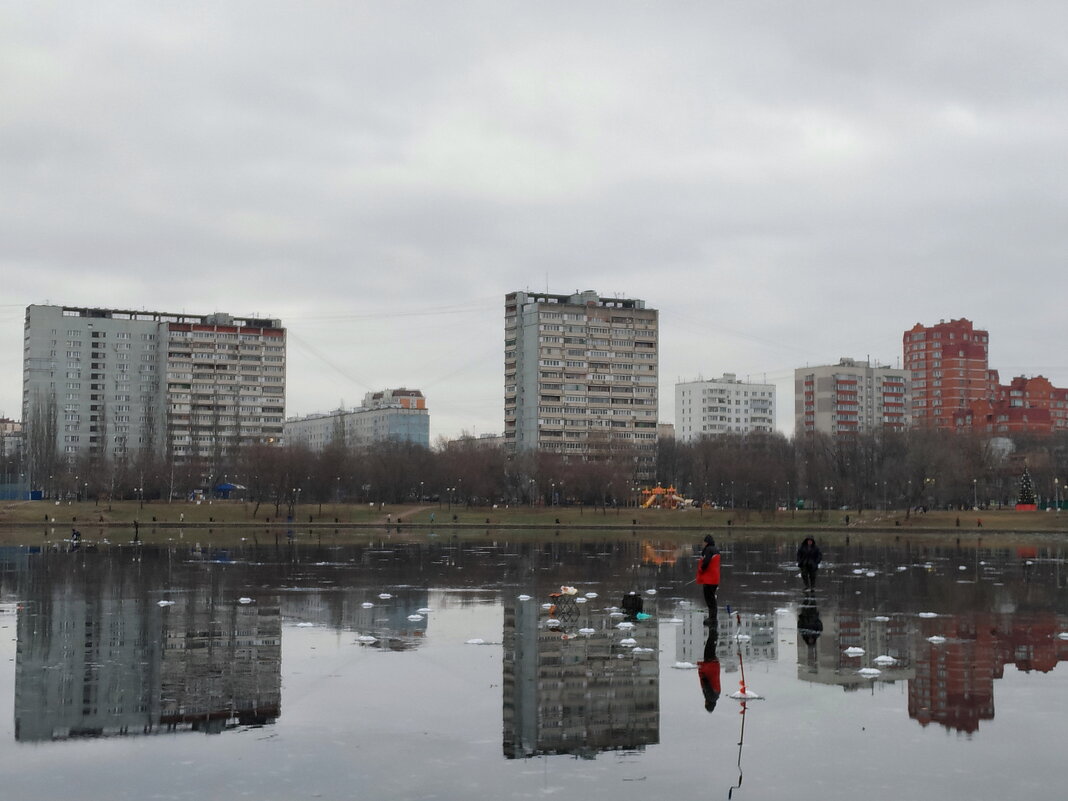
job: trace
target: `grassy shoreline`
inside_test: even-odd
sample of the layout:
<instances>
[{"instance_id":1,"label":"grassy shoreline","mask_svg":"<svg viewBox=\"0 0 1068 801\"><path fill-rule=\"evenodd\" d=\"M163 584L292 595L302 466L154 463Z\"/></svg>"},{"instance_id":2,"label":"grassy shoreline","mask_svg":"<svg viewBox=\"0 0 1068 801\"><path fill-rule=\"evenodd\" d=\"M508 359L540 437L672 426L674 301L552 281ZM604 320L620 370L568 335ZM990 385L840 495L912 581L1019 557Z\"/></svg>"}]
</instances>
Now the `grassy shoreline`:
<instances>
[{"instance_id":1,"label":"grassy shoreline","mask_svg":"<svg viewBox=\"0 0 1068 801\"><path fill-rule=\"evenodd\" d=\"M307 531L407 529L418 530L490 529L505 531L530 530L643 530L692 536L695 531L800 531L822 533L952 534L966 538L998 533L1039 533L1059 536L1068 533L1068 513L1002 510L934 511L912 515L896 510L775 511L762 513L750 510L673 510L575 507L464 507L432 504L412 505L300 504L290 517L288 507L232 501L158 503L120 502L52 502L0 501L0 528L9 531L0 540L10 543L19 540L18 531L44 528L69 533L69 528L89 529L134 528L153 530L232 528L238 530L279 530L298 529Z\"/></svg>"}]
</instances>

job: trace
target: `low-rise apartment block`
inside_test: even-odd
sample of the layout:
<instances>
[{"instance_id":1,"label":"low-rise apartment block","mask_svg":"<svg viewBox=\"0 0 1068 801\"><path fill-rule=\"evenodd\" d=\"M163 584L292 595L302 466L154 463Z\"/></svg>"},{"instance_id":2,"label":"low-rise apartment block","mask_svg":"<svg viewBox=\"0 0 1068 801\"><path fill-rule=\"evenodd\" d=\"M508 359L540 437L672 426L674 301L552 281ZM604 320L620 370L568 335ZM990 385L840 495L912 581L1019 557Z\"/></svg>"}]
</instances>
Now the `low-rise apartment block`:
<instances>
[{"instance_id":1,"label":"low-rise apartment block","mask_svg":"<svg viewBox=\"0 0 1068 801\"><path fill-rule=\"evenodd\" d=\"M399 388L367 393L361 406L349 410L341 409L326 413L318 413L287 419L284 428L285 441L290 444L302 443L318 453L332 442L341 441L348 447L360 447L387 440L410 442L426 447L430 445L430 428L429 413L422 391L415 389Z\"/></svg>"}]
</instances>

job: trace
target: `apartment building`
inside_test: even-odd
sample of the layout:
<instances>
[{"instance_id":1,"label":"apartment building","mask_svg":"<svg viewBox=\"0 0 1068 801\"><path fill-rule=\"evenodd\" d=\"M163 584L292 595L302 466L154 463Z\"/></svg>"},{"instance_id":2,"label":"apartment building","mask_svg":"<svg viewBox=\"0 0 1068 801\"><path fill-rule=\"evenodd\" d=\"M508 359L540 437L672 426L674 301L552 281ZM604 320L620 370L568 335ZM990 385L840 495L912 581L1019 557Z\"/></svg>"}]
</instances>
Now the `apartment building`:
<instances>
[{"instance_id":1,"label":"apartment building","mask_svg":"<svg viewBox=\"0 0 1068 801\"><path fill-rule=\"evenodd\" d=\"M157 453L168 453L178 460L219 455L246 443L275 441L281 436L285 398L286 332L277 319L236 318L224 313L197 315L33 304L27 308L24 333L23 420L29 442L35 425L54 432L57 453L71 461L81 455L123 457L142 449Z\"/></svg>"},{"instance_id":2,"label":"apartment building","mask_svg":"<svg viewBox=\"0 0 1068 801\"><path fill-rule=\"evenodd\" d=\"M919 323L903 333L903 364L911 378L911 413L913 425L949 429L956 428L955 419L977 401L994 399L999 377L988 366L988 331L975 329L971 320L962 318L926 327Z\"/></svg>"},{"instance_id":3,"label":"apartment building","mask_svg":"<svg viewBox=\"0 0 1068 801\"><path fill-rule=\"evenodd\" d=\"M425 398L419 389L398 388L366 393L361 406L350 409L339 409L326 413L318 413L287 419L284 426L284 440L290 444L301 443L318 453L335 440L340 440L348 447L359 447L387 440L410 442L426 447L430 446L430 420Z\"/></svg>"},{"instance_id":4,"label":"apartment building","mask_svg":"<svg viewBox=\"0 0 1068 801\"><path fill-rule=\"evenodd\" d=\"M843 357L838 364L795 369L795 433L818 432L833 434L861 433L886 428L901 431L909 425L909 371Z\"/></svg>"},{"instance_id":5,"label":"apartment building","mask_svg":"<svg viewBox=\"0 0 1068 801\"><path fill-rule=\"evenodd\" d=\"M955 427L961 431L969 431L1002 436L1017 433L1032 433L1047 434L1068 430L1068 389L1056 387L1044 376L1024 377L1015 377L1006 385L997 384L992 397L971 402L967 408L957 411L954 417ZM992 375L997 375L996 371L991 371Z\"/></svg>"},{"instance_id":6,"label":"apartment building","mask_svg":"<svg viewBox=\"0 0 1068 801\"><path fill-rule=\"evenodd\" d=\"M734 373L724 373L721 378L677 383L675 389L675 422L677 439L682 442L692 442L704 436L730 433L773 432L775 425L775 385L753 383L739 380Z\"/></svg>"},{"instance_id":7,"label":"apartment building","mask_svg":"<svg viewBox=\"0 0 1068 801\"><path fill-rule=\"evenodd\" d=\"M593 291L564 295L518 291L505 297L505 437L510 446L520 452L538 450L586 459L611 458L625 449L637 456L637 477L651 477L654 468L658 411L658 312L637 299L603 298Z\"/></svg>"}]
</instances>

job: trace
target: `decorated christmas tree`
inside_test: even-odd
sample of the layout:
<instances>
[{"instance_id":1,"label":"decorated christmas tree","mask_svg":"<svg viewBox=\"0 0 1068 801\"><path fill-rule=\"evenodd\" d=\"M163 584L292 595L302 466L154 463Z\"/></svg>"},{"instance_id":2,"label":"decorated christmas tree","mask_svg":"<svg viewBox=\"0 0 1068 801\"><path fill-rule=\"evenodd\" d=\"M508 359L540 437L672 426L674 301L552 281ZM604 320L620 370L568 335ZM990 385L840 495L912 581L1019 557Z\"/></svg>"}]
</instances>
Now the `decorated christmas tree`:
<instances>
[{"instance_id":1,"label":"decorated christmas tree","mask_svg":"<svg viewBox=\"0 0 1068 801\"><path fill-rule=\"evenodd\" d=\"M1024 471L1020 479L1019 486L1018 499L1016 505L1016 510L1034 510L1038 507L1032 479L1028 470L1025 465Z\"/></svg>"}]
</instances>

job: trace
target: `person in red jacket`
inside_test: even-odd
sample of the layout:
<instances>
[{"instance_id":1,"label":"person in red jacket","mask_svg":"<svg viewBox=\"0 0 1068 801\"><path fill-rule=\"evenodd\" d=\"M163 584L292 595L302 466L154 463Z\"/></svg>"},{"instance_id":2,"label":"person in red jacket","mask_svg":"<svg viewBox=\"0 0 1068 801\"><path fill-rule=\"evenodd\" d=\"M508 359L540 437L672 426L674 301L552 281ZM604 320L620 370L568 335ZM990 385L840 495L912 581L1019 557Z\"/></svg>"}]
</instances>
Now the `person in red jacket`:
<instances>
[{"instance_id":1,"label":"person in red jacket","mask_svg":"<svg viewBox=\"0 0 1068 801\"><path fill-rule=\"evenodd\" d=\"M704 537L704 544L697 569L696 580L702 587L705 601L709 614L709 618L705 620L706 624L714 622L717 611L717 593L720 580L720 573L721 555L715 544L713 537L709 534Z\"/></svg>"},{"instance_id":2,"label":"person in red jacket","mask_svg":"<svg viewBox=\"0 0 1068 801\"><path fill-rule=\"evenodd\" d=\"M702 660L698 662L698 673L705 704L706 711L713 712L721 693L720 664L716 651L718 640L718 629L717 620L713 619L707 636Z\"/></svg>"}]
</instances>

